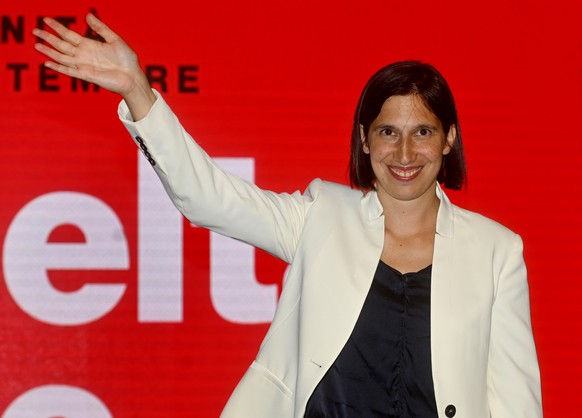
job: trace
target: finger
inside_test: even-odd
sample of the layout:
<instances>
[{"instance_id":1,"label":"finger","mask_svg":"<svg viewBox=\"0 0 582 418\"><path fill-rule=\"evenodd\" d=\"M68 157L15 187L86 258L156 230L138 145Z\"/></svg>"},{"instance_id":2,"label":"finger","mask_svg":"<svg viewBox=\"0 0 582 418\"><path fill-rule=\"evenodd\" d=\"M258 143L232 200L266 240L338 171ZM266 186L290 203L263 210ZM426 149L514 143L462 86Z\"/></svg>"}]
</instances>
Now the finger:
<instances>
[{"instance_id":1,"label":"finger","mask_svg":"<svg viewBox=\"0 0 582 418\"><path fill-rule=\"evenodd\" d=\"M56 49L62 53L72 56L74 54L76 47L70 43L61 39L50 33L40 29L33 29L33 34L39 38L45 41Z\"/></svg>"},{"instance_id":2,"label":"finger","mask_svg":"<svg viewBox=\"0 0 582 418\"><path fill-rule=\"evenodd\" d=\"M42 20L51 28L64 40L74 46L78 46L81 42L83 38L81 35L74 31L67 28L54 19L46 17Z\"/></svg>"},{"instance_id":3,"label":"finger","mask_svg":"<svg viewBox=\"0 0 582 418\"><path fill-rule=\"evenodd\" d=\"M120 37L113 31L104 23L93 14L89 13L86 17L87 25L92 29L99 35L108 43L110 43L118 39Z\"/></svg>"},{"instance_id":4,"label":"finger","mask_svg":"<svg viewBox=\"0 0 582 418\"><path fill-rule=\"evenodd\" d=\"M48 57L57 63L67 66L72 67L76 67L76 62L75 64L74 58L66 54L61 53L54 49L50 48L43 44L38 43L34 45L35 49Z\"/></svg>"},{"instance_id":5,"label":"finger","mask_svg":"<svg viewBox=\"0 0 582 418\"><path fill-rule=\"evenodd\" d=\"M55 62L51 62L49 61L44 64L46 67L68 76L77 78L86 79L82 77L78 68L60 64Z\"/></svg>"}]
</instances>

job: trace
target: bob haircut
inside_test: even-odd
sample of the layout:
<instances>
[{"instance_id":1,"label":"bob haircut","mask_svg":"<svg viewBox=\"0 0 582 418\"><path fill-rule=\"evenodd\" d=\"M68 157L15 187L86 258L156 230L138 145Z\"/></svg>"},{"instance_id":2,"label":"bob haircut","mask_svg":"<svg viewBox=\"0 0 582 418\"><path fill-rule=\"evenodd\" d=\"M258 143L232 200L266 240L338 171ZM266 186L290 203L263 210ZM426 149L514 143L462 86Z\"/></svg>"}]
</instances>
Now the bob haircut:
<instances>
[{"instance_id":1,"label":"bob haircut","mask_svg":"<svg viewBox=\"0 0 582 418\"><path fill-rule=\"evenodd\" d=\"M377 71L368 81L360 97L354 118L352 134L349 173L350 184L354 187L369 190L374 187L375 177L371 164L369 155L364 153L360 131L360 125L364 126L362 131L367 134L371 124L379 114L385 101L393 96L417 95L439 120L442 125L446 136L452 125L456 125L456 135L452 149L445 157L436 180L445 187L450 189L457 190L461 189L466 179L466 166L457 112L452 93L444 77L431 65L417 61L404 61L391 64Z\"/></svg>"}]
</instances>

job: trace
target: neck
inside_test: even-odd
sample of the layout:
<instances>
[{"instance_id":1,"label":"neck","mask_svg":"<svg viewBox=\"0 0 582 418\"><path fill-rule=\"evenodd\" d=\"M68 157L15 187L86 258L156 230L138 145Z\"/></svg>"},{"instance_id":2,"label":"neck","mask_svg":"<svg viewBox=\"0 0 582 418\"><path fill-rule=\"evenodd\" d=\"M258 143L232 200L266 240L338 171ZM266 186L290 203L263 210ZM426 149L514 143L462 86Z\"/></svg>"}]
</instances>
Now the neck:
<instances>
[{"instance_id":1,"label":"neck","mask_svg":"<svg viewBox=\"0 0 582 418\"><path fill-rule=\"evenodd\" d=\"M384 211L385 227L387 231L391 231L395 233L408 235L421 232L436 231L436 220L439 207L440 201L436 195L436 182L434 188L432 187L425 193L416 199L409 201L402 201L386 195L382 196L378 195Z\"/></svg>"}]
</instances>

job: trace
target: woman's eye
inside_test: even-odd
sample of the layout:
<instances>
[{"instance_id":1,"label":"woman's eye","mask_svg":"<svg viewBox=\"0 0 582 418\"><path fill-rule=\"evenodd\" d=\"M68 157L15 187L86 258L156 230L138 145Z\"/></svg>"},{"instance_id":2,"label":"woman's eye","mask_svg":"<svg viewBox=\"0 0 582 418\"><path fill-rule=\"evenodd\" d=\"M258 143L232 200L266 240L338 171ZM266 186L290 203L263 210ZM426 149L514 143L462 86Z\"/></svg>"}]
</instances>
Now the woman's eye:
<instances>
[{"instance_id":1,"label":"woman's eye","mask_svg":"<svg viewBox=\"0 0 582 418\"><path fill-rule=\"evenodd\" d=\"M382 129L381 134L385 136L391 136L393 135L393 131L391 129L385 128L386 129Z\"/></svg>"},{"instance_id":2,"label":"woman's eye","mask_svg":"<svg viewBox=\"0 0 582 418\"><path fill-rule=\"evenodd\" d=\"M425 128L421 128L418 132L418 135L423 136L427 136L431 134L431 131L429 129Z\"/></svg>"}]
</instances>

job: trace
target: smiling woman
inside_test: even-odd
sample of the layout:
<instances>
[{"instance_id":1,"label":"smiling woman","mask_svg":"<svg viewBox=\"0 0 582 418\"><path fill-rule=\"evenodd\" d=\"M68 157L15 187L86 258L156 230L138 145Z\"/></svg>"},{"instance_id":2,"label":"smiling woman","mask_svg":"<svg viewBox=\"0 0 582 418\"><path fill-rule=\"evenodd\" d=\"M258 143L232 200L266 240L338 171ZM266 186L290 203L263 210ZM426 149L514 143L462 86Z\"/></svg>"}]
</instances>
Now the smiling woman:
<instances>
[{"instance_id":1,"label":"smiling woman","mask_svg":"<svg viewBox=\"0 0 582 418\"><path fill-rule=\"evenodd\" d=\"M399 217L391 216L386 218L384 246L381 259L399 271L417 271L429 265L433 257L436 220L440 202L435 193L437 182L444 183L445 187L456 189L461 188L465 179L466 171L464 154L456 108L452 94L446 81L434 67L414 61L396 63L383 68L371 77L360 98L353 124L351 151L351 185L367 190L375 189L386 214L398 213Z\"/></svg>"},{"instance_id":2,"label":"smiling woman","mask_svg":"<svg viewBox=\"0 0 582 418\"><path fill-rule=\"evenodd\" d=\"M375 417L450 417L495 418L538 418L542 416L539 373L529 314L528 284L520 237L500 224L451 204L441 187L457 189L463 185L465 168L461 137L453 97L443 77L432 66L416 61L393 63L373 75L363 91L354 120L352 137L351 188L317 179L302 193L273 193L223 171L189 135L159 93L152 90L135 54L119 36L91 14L87 23L106 41L102 43L86 38L48 18L46 22L58 35L40 29L33 32L48 44L38 44L36 49L50 58L46 65L61 73L92 82L122 95L119 117L152 166L178 210L193 223L260 248L291 264L274 318L259 352L227 403L222 415L226 418Z\"/></svg>"},{"instance_id":3,"label":"smiling woman","mask_svg":"<svg viewBox=\"0 0 582 418\"><path fill-rule=\"evenodd\" d=\"M441 123L423 103L417 94L406 96L392 96L385 101L378 115L368 129L367 134L362 134L362 149L365 154L369 154L369 160L375 177L374 186L384 210L391 209L388 213L399 210L402 215L406 214L406 218L400 216L396 223L391 216L386 220L385 243L382 258L384 262L401 271L418 271L431 263L434 250L434 237L439 200L435 193L436 180L441 168L443 156L449 153L455 140L456 129L454 125L449 128L446 137Z\"/></svg>"}]
</instances>

